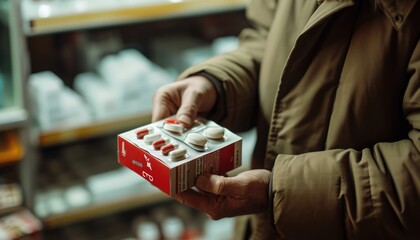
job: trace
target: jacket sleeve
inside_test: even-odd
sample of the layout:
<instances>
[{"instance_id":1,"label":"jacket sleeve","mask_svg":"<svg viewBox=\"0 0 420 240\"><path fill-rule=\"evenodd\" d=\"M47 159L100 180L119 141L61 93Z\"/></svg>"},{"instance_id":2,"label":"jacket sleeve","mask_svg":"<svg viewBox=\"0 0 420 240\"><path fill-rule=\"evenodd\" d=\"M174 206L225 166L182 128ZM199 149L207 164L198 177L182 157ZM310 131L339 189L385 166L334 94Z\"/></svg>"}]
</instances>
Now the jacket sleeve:
<instances>
[{"instance_id":1,"label":"jacket sleeve","mask_svg":"<svg viewBox=\"0 0 420 240\"><path fill-rule=\"evenodd\" d=\"M358 151L350 149L340 149L308 153L300 155L278 155L273 170L273 211L276 228L283 235L294 239L420 239L420 97L420 42L416 48L409 63L408 74L409 79L406 91L402 102L404 114L410 127L406 138L396 142L385 142L377 143L371 148Z\"/></svg>"},{"instance_id":2,"label":"jacket sleeve","mask_svg":"<svg viewBox=\"0 0 420 240\"><path fill-rule=\"evenodd\" d=\"M275 7L275 1L271 0L253 0L248 3L246 15L251 27L244 29L239 36L240 43L237 50L221 55L215 57L188 69L180 75L178 79L183 79L187 77L204 71L220 80L226 93L225 98L226 105L224 111L226 113L221 124L235 131L240 131L252 127L254 120L252 116L257 116L253 112L258 104L257 91L258 89L257 84L260 64L264 53L266 39L274 13Z\"/></svg>"}]
</instances>

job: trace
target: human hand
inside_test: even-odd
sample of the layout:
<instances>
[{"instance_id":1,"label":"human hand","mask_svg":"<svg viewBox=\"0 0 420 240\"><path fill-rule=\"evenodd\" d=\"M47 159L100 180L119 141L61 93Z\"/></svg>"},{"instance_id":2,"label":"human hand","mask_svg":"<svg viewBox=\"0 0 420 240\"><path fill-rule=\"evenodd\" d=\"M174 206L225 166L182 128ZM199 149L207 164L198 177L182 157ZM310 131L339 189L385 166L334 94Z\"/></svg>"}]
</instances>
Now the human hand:
<instances>
[{"instance_id":1,"label":"human hand","mask_svg":"<svg viewBox=\"0 0 420 240\"><path fill-rule=\"evenodd\" d=\"M174 199L182 203L206 213L214 220L220 219L226 217L230 217L249 214L255 214L265 212L268 206L268 199L269 183L271 176L271 171L261 169L257 169L243 172L233 177L226 177L215 175L202 175L197 178L196 187L201 191L195 191L191 189L180 193Z\"/></svg>"},{"instance_id":2,"label":"human hand","mask_svg":"<svg viewBox=\"0 0 420 240\"><path fill-rule=\"evenodd\" d=\"M211 82L202 76L192 76L181 81L177 81L159 88L153 99L153 103L152 120L153 122L170 116L176 114L176 118L186 126L191 126L194 120L197 116L199 112L207 112L211 110L216 101L217 95L217 91Z\"/></svg>"}]
</instances>

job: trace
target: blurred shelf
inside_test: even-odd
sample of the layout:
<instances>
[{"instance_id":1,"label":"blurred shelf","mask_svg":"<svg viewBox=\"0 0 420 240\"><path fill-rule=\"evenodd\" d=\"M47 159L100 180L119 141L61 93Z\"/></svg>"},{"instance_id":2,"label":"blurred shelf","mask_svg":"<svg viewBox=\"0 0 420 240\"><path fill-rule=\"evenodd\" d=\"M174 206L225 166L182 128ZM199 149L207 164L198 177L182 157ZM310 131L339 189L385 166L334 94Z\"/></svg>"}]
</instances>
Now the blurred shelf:
<instances>
[{"instance_id":1,"label":"blurred shelf","mask_svg":"<svg viewBox=\"0 0 420 240\"><path fill-rule=\"evenodd\" d=\"M0 131L9 129L13 128L17 128L22 126L26 123L28 119L28 116L27 111L21 108L11 108L5 107L7 108L0 108Z\"/></svg>"},{"instance_id":2,"label":"blurred shelf","mask_svg":"<svg viewBox=\"0 0 420 240\"><path fill-rule=\"evenodd\" d=\"M13 163L18 161L21 160L24 154L24 151L19 139L17 131L9 130L10 131L0 132L0 166Z\"/></svg>"},{"instance_id":3,"label":"blurred shelf","mask_svg":"<svg viewBox=\"0 0 420 240\"><path fill-rule=\"evenodd\" d=\"M9 19L9 14L7 10L7 6L6 6L5 2L0 2L0 22L6 24L7 26Z\"/></svg>"},{"instance_id":4,"label":"blurred shelf","mask_svg":"<svg viewBox=\"0 0 420 240\"><path fill-rule=\"evenodd\" d=\"M136 0L113 0L109 1L95 0L59 1L39 1L27 0L22 2L22 13L24 21L26 36L34 35L91 28L133 23L135 22L195 15L244 9L246 0Z\"/></svg>"},{"instance_id":5,"label":"blurred shelf","mask_svg":"<svg viewBox=\"0 0 420 240\"><path fill-rule=\"evenodd\" d=\"M23 196L21 191L21 187L18 183L12 182L14 183L6 183L0 184L0 216L10 213L15 212L21 208L22 206L23 200Z\"/></svg>"},{"instance_id":6,"label":"blurred shelf","mask_svg":"<svg viewBox=\"0 0 420 240\"><path fill-rule=\"evenodd\" d=\"M60 129L42 132L39 135L38 143L40 147L47 147L91 138L101 136L112 133L117 134L121 131L126 130L140 126L150 122L151 120L151 113L142 113L114 119L100 121L96 122L86 125L76 127L66 128L60 128Z\"/></svg>"},{"instance_id":7,"label":"blurred shelf","mask_svg":"<svg viewBox=\"0 0 420 240\"><path fill-rule=\"evenodd\" d=\"M117 146L115 137L111 135L98 138L93 141L79 142L54 148L44 149L42 156L42 162L37 169L38 173L36 184L37 191L34 195L35 200L34 211L43 221L48 228L54 228L106 215L161 202L170 199L169 197L144 179L132 171L120 165L117 160Z\"/></svg>"},{"instance_id":8,"label":"blurred shelf","mask_svg":"<svg viewBox=\"0 0 420 240\"><path fill-rule=\"evenodd\" d=\"M145 205L160 203L171 200L168 196L161 192L157 190L146 195L139 195L139 194L126 197L122 199L104 202L102 203L95 203L91 205L74 209L62 214L58 214L50 216L43 218L43 222L45 227L50 228L55 228L66 225L107 215L138 207L147 206Z\"/></svg>"}]
</instances>

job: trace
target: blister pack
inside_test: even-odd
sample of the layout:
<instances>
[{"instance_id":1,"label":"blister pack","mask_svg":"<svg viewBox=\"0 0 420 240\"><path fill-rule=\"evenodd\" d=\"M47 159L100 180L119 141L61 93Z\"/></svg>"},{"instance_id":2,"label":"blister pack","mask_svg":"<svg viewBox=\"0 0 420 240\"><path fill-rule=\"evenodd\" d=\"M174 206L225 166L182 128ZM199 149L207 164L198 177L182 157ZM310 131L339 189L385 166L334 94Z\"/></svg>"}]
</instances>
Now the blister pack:
<instances>
[{"instance_id":1,"label":"blister pack","mask_svg":"<svg viewBox=\"0 0 420 240\"><path fill-rule=\"evenodd\" d=\"M122 133L118 135L118 159L119 163L129 168L169 195L173 196L175 194L183 191L194 186L196 177L201 174L222 174L241 166L242 150L242 138L225 128L212 121L201 118L197 119L191 127L187 128L172 117L156 122Z\"/></svg>"}]
</instances>

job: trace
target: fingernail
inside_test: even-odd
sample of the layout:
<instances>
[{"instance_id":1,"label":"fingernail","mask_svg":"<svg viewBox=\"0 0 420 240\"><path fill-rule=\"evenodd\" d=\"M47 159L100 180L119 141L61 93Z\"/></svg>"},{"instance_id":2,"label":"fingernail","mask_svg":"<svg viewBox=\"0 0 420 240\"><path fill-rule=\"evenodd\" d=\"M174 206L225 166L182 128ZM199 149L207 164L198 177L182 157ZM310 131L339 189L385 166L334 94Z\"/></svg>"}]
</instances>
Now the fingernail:
<instances>
[{"instance_id":1,"label":"fingernail","mask_svg":"<svg viewBox=\"0 0 420 240\"><path fill-rule=\"evenodd\" d=\"M186 115L182 115L178 117L177 120L181 122L185 127L190 127L192 124L192 119Z\"/></svg>"}]
</instances>

